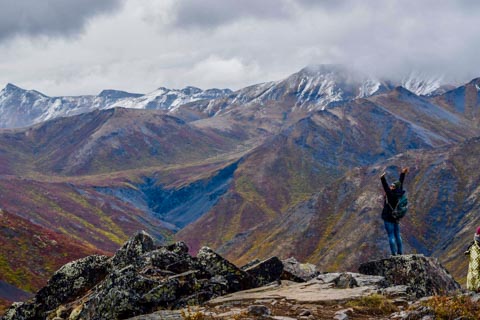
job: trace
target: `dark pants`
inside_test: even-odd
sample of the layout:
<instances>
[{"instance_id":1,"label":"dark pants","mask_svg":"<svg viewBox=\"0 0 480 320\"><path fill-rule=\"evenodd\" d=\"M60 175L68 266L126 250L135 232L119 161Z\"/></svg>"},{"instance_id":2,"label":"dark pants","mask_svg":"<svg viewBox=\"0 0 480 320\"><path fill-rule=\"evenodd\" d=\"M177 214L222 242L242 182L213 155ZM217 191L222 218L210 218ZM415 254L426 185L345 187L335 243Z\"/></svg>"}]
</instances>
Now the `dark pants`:
<instances>
[{"instance_id":1,"label":"dark pants","mask_svg":"<svg viewBox=\"0 0 480 320\"><path fill-rule=\"evenodd\" d=\"M403 254L403 250L402 239L400 235L400 230L399 225L400 224L391 222L385 221L384 222L385 228L387 232L389 242L392 255Z\"/></svg>"}]
</instances>

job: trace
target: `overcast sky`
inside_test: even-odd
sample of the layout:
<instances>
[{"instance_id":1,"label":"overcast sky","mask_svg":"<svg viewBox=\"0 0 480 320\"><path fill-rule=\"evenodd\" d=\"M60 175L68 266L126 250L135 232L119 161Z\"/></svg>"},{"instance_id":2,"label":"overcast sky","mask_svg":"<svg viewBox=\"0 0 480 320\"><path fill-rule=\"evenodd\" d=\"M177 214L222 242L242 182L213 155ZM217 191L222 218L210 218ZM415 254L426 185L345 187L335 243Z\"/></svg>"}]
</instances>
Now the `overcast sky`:
<instances>
[{"instance_id":1,"label":"overcast sky","mask_svg":"<svg viewBox=\"0 0 480 320\"><path fill-rule=\"evenodd\" d=\"M443 74L448 81L468 81L480 75L480 1L474 0L277 0L17 0L0 0L0 89L10 82L26 89L34 89L51 96L66 95L98 94L102 89L117 89L132 92L147 93L159 87L180 88L190 85L205 89L213 87L238 89L248 85L284 78L310 64L341 63L382 76L397 77L413 70L430 74Z\"/></svg>"}]
</instances>

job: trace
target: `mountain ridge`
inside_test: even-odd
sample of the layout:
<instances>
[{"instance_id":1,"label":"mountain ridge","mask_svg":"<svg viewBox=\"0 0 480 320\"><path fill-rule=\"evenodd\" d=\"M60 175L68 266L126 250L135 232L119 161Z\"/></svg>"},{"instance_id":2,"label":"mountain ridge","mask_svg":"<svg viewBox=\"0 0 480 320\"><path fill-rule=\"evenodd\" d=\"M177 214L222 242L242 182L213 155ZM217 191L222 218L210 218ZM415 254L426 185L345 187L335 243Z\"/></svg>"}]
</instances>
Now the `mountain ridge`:
<instances>
[{"instance_id":1,"label":"mountain ridge","mask_svg":"<svg viewBox=\"0 0 480 320\"><path fill-rule=\"evenodd\" d=\"M445 91L445 87L441 83L441 77L433 78L426 75L413 73L400 81L384 80L364 74L342 65L310 65L282 80L253 85L234 92L228 89L211 89L203 90L193 87L186 87L182 89L168 89L163 87L146 94L140 94L108 89L104 90L97 95L54 97L49 97L34 90L25 90L9 83L0 93L0 128L24 127L57 117L75 115L99 109L122 107L138 109L150 109L163 110L170 113L180 112L181 106L202 102L207 104L199 109L209 116L214 116L227 105L235 105L249 103L263 103L274 100L282 100L289 101L299 108L321 109L333 103L350 101L359 98L363 98L388 91L397 85L401 85L418 95L427 96L436 96Z\"/></svg>"}]
</instances>

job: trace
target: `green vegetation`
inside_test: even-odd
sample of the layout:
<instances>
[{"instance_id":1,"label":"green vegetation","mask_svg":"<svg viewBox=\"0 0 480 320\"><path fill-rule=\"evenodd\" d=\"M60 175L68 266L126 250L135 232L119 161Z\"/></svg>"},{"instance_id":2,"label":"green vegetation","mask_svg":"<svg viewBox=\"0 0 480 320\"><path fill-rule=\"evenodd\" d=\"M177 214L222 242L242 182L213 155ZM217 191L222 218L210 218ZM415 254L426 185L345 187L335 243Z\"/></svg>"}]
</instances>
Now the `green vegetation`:
<instances>
[{"instance_id":1,"label":"green vegetation","mask_svg":"<svg viewBox=\"0 0 480 320\"><path fill-rule=\"evenodd\" d=\"M394 312L398 312L398 308L391 300L384 296L379 294L375 294L368 296L364 297L351 301L346 304L347 307L352 307L356 311L363 314L374 315L388 315Z\"/></svg>"},{"instance_id":2,"label":"green vegetation","mask_svg":"<svg viewBox=\"0 0 480 320\"><path fill-rule=\"evenodd\" d=\"M21 267L21 266L12 267L11 265L3 255L0 255L0 272L2 275L2 280L3 280L19 288L29 292L32 292L36 289L32 287L32 283L29 281L31 274L28 270L28 266ZM27 270L24 269L27 268Z\"/></svg>"},{"instance_id":3,"label":"green vegetation","mask_svg":"<svg viewBox=\"0 0 480 320\"><path fill-rule=\"evenodd\" d=\"M473 302L471 298L466 296L455 296L451 297L445 296L435 296L430 299L422 303L427 307L431 308L434 313L435 319L442 320L451 320L456 319L471 320L475 320L480 319L480 304Z\"/></svg>"},{"instance_id":4,"label":"green vegetation","mask_svg":"<svg viewBox=\"0 0 480 320\"><path fill-rule=\"evenodd\" d=\"M185 309L181 311L181 313L182 319L187 320L206 320L208 319L203 312L193 309L190 307L188 307L185 311Z\"/></svg>"}]
</instances>

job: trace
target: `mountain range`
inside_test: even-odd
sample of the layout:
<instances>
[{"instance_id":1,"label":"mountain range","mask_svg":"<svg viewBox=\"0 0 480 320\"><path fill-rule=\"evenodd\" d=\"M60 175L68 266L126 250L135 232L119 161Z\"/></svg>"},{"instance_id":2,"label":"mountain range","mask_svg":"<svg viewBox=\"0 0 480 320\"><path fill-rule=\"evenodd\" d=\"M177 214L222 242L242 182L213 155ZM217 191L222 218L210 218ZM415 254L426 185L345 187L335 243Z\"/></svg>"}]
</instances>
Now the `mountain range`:
<instances>
[{"instance_id":1,"label":"mountain range","mask_svg":"<svg viewBox=\"0 0 480 320\"><path fill-rule=\"evenodd\" d=\"M309 66L283 80L254 85L236 91L212 89L206 91L191 87L180 90L159 89L146 95L107 90L96 96L51 98L33 90L26 91L10 84L0 92L0 151L0 207L10 223L0 229L0 240L13 246L1 246L1 281L22 291L32 292L48 278L50 272L70 258L99 251L111 253L135 231L144 229L164 243L176 240L186 241L193 253L206 244L238 264L275 255L285 259L291 256L317 265L324 271L353 270L363 261L388 255L388 244L380 216L382 197L379 175L385 170L390 180L396 179L401 167L411 168L405 182L411 205L402 227L406 251L438 257L460 282L466 275L466 260L462 253L480 222L479 210L480 178L476 166L480 149L480 78L456 87L442 85L437 79L408 78L399 83L378 80L337 65ZM55 245L42 245L36 234L42 239L55 239ZM29 251L42 258L41 262L29 260ZM8 294L0 292L0 299L14 300ZM9 272L21 265L23 273Z\"/></svg>"}]
</instances>

